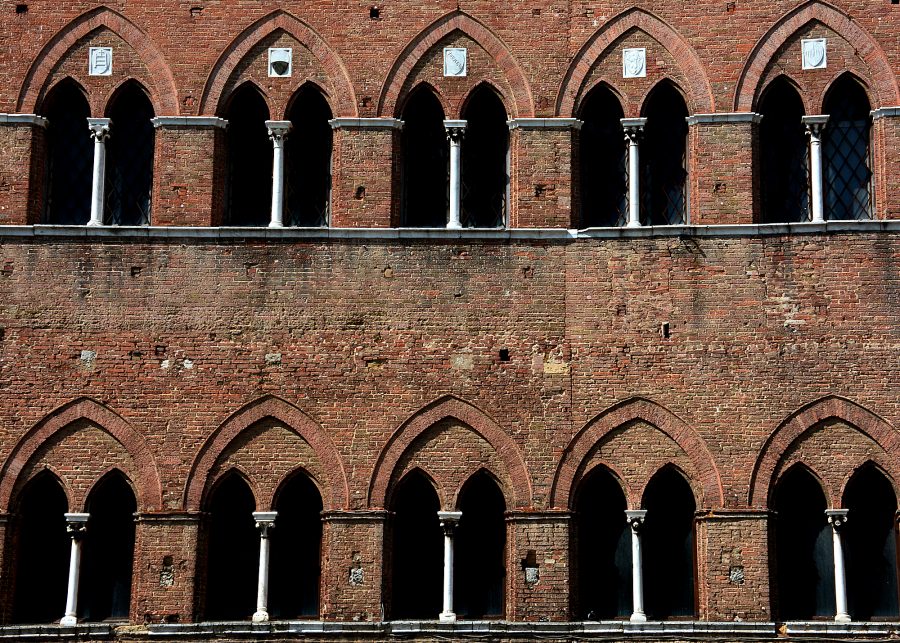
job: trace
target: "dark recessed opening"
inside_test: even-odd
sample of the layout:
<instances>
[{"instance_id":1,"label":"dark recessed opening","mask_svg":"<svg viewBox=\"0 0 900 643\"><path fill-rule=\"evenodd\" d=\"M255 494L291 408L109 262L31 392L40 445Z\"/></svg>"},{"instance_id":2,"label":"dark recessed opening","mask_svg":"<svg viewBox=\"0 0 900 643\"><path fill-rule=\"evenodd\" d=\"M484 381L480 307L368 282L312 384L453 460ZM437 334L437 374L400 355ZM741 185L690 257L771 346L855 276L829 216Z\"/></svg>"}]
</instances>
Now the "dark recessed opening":
<instances>
[{"instance_id":1,"label":"dark recessed opening","mask_svg":"<svg viewBox=\"0 0 900 643\"><path fill-rule=\"evenodd\" d=\"M377 6L372 6L369 11L370 19L374 20L378 20L381 18L380 13L380 8Z\"/></svg>"},{"instance_id":2,"label":"dark recessed opening","mask_svg":"<svg viewBox=\"0 0 900 643\"><path fill-rule=\"evenodd\" d=\"M511 361L510 360L510 354L508 349L500 349L499 352L499 357L500 361L505 362Z\"/></svg>"},{"instance_id":3,"label":"dark recessed opening","mask_svg":"<svg viewBox=\"0 0 900 643\"><path fill-rule=\"evenodd\" d=\"M23 3L19 3L21 4L16 4L15 10L16 14L24 14L28 12L28 5Z\"/></svg>"}]
</instances>

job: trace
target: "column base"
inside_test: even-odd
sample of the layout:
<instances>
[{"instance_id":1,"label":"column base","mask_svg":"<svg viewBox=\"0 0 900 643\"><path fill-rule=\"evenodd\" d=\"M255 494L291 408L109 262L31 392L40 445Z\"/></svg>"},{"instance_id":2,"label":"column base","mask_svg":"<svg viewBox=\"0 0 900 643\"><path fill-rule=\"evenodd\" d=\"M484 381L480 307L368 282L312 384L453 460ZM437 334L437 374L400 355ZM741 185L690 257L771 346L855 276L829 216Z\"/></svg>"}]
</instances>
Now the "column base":
<instances>
[{"instance_id":1,"label":"column base","mask_svg":"<svg viewBox=\"0 0 900 643\"><path fill-rule=\"evenodd\" d=\"M835 616L835 622L840 623L847 623L851 622L851 617L846 613L840 613Z\"/></svg>"},{"instance_id":2,"label":"column base","mask_svg":"<svg viewBox=\"0 0 900 643\"><path fill-rule=\"evenodd\" d=\"M442 612L439 616L439 621L443 623L452 623L457 621L457 615L453 612Z\"/></svg>"},{"instance_id":3,"label":"column base","mask_svg":"<svg viewBox=\"0 0 900 643\"><path fill-rule=\"evenodd\" d=\"M269 615L267 611L256 611L252 617L252 622L257 623L263 623L269 621Z\"/></svg>"},{"instance_id":4,"label":"column base","mask_svg":"<svg viewBox=\"0 0 900 643\"><path fill-rule=\"evenodd\" d=\"M446 227L446 229L451 230L459 230L463 229L461 224L448 223Z\"/></svg>"},{"instance_id":5,"label":"column base","mask_svg":"<svg viewBox=\"0 0 900 643\"><path fill-rule=\"evenodd\" d=\"M633 623L643 623L647 622L646 615L642 612L636 612L631 615L629 620Z\"/></svg>"},{"instance_id":6,"label":"column base","mask_svg":"<svg viewBox=\"0 0 900 643\"><path fill-rule=\"evenodd\" d=\"M88 227L101 227L103 224L101 222L97 222L93 220L91 220L85 225Z\"/></svg>"},{"instance_id":7,"label":"column base","mask_svg":"<svg viewBox=\"0 0 900 643\"><path fill-rule=\"evenodd\" d=\"M270 228L282 228L284 227L283 223L276 222L272 222L267 226Z\"/></svg>"},{"instance_id":8,"label":"column base","mask_svg":"<svg viewBox=\"0 0 900 643\"><path fill-rule=\"evenodd\" d=\"M60 621L61 626L71 627L77 625L78 621L76 616L70 615L65 615Z\"/></svg>"},{"instance_id":9,"label":"column base","mask_svg":"<svg viewBox=\"0 0 900 643\"><path fill-rule=\"evenodd\" d=\"M626 226L628 228L639 228L643 225L639 222L635 222L629 221Z\"/></svg>"}]
</instances>

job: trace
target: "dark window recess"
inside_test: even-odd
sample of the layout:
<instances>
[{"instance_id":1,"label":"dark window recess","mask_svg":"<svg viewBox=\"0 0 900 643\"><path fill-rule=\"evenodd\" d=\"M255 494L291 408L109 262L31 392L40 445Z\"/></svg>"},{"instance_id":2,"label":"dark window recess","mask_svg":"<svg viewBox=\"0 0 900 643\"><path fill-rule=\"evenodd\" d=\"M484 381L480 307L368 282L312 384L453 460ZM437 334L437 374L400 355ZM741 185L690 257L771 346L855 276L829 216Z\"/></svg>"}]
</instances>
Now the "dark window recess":
<instances>
[{"instance_id":1,"label":"dark window recess","mask_svg":"<svg viewBox=\"0 0 900 643\"><path fill-rule=\"evenodd\" d=\"M607 469L598 466L579 485L575 504L576 516L575 559L579 562L573 570L576 576L575 585L578 589L575 611L578 619L593 620L610 619L629 616L632 611L632 581L631 534L626 522L625 511L627 507L625 496L619 483Z\"/></svg>"},{"instance_id":2,"label":"dark window recess","mask_svg":"<svg viewBox=\"0 0 900 643\"><path fill-rule=\"evenodd\" d=\"M90 517L83 546L82 574L79 589L79 602L80 618L87 621L101 621L109 619L127 620L129 616L135 534L134 513L137 509L134 493L122 474L116 471L101 480L92 491L88 499L87 507Z\"/></svg>"},{"instance_id":3,"label":"dark window recess","mask_svg":"<svg viewBox=\"0 0 900 643\"><path fill-rule=\"evenodd\" d=\"M688 113L684 100L674 86L667 82L663 82L652 90L646 102L643 115L647 119L640 151L642 181L641 186L642 211L641 217L643 225L677 225L687 223L687 146L688 126L686 120Z\"/></svg>"},{"instance_id":4,"label":"dark window recess","mask_svg":"<svg viewBox=\"0 0 900 643\"><path fill-rule=\"evenodd\" d=\"M277 495L275 506L278 513L274 528L270 533L271 542L269 612L273 619L288 619L317 617L319 613L319 591L321 571L322 499L314 483L305 474L297 474L287 482Z\"/></svg>"},{"instance_id":5,"label":"dark window recess","mask_svg":"<svg viewBox=\"0 0 900 643\"><path fill-rule=\"evenodd\" d=\"M151 193L153 170L155 132L151 120L154 116L153 107L143 89L135 83L131 82L122 87L113 99L107 116L112 120L111 134L107 142L107 159L105 192L106 200L105 223L112 225L137 226L150 224Z\"/></svg>"},{"instance_id":6,"label":"dark window recess","mask_svg":"<svg viewBox=\"0 0 900 643\"><path fill-rule=\"evenodd\" d=\"M404 227L443 227L447 226L448 206L448 143L443 122L445 117L440 103L429 87L420 85L410 96L403 111L404 128L402 134L402 168L403 196L402 219Z\"/></svg>"},{"instance_id":7,"label":"dark window recess","mask_svg":"<svg viewBox=\"0 0 900 643\"><path fill-rule=\"evenodd\" d=\"M442 608L443 550L443 536L437 514L440 508L439 499L432 485L421 472L414 470L401 481L394 492L391 504L392 513L390 558L391 578L391 619L436 619Z\"/></svg>"},{"instance_id":8,"label":"dark window recess","mask_svg":"<svg viewBox=\"0 0 900 643\"><path fill-rule=\"evenodd\" d=\"M617 97L606 87L601 85L591 91L585 100L580 117L584 124L579 132L580 191L581 205L581 227L605 227L626 225L628 215L627 196L627 148L624 141L624 134L620 121L623 116L623 111Z\"/></svg>"},{"instance_id":9,"label":"dark window recess","mask_svg":"<svg viewBox=\"0 0 900 643\"><path fill-rule=\"evenodd\" d=\"M828 220L862 220L872 218L872 206L870 192L872 173L870 166L870 105L865 92L859 83L846 76L836 82L829 91L824 101L824 110L830 117L824 132L823 157L824 169L825 215Z\"/></svg>"},{"instance_id":10,"label":"dark window recess","mask_svg":"<svg viewBox=\"0 0 900 643\"><path fill-rule=\"evenodd\" d=\"M808 221L811 217L810 206L808 164L808 144L801 118L805 115L802 100L797 92L786 78L778 78L766 89L761 101L760 112L763 116L760 126L760 147L761 163L762 217L764 223L784 223Z\"/></svg>"},{"instance_id":11,"label":"dark window recess","mask_svg":"<svg viewBox=\"0 0 900 643\"><path fill-rule=\"evenodd\" d=\"M462 146L462 223L463 227L488 228L502 227L505 222L509 179L508 170L509 130L506 111L498 95L486 85L481 85L471 92L461 117L468 122Z\"/></svg>"},{"instance_id":12,"label":"dark window recess","mask_svg":"<svg viewBox=\"0 0 900 643\"><path fill-rule=\"evenodd\" d=\"M93 155L93 144L89 131L87 121L90 115L90 109L82 91L73 81L65 80L52 89L45 102L44 114L48 119L47 206L44 221L49 224L64 225L85 225L90 219Z\"/></svg>"},{"instance_id":13,"label":"dark window recess","mask_svg":"<svg viewBox=\"0 0 900 643\"><path fill-rule=\"evenodd\" d=\"M331 172L332 158L332 129L329 123L332 114L327 102L319 90L307 84L296 94L288 118L295 124L287 138L285 154L286 198L285 225L303 227L323 227L328 226L332 178Z\"/></svg>"},{"instance_id":14,"label":"dark window recess","mask_svg":"<svg viewBox=\"0 0 900 643\"><path fill-rule=\"evenodd\" d=\"M456 612L465 619L500 618L504 615L505 555L506 531L504 515L506 508L504 498L495 481L486 472L482 471L471 477L463 487L459 499L459 510L463 513L455 534L454 589L454 604Z\"/></svg>"},{"instance_id":15,"label":"dark window recess","mask_svg":"<svg viewBox=\"0 0 900 643\"><path fill-rule=\"evenodd\" d=\"M206 508L209 513L208 524L208 552L207 559L205 620L244 620L250 618L255 608L258 573L259 537L252 515L255 510L255 503L252 493L244 480L236 472L229 472L214 488Z\"/></svg>"},{"instance_id":16,"label":"dark window recess","mask_svg":"<svg viewBox=\"0 0 900 643\"><path fill-rule=\"evenodd\" d=\"M270 119L267 105L256 87L248 83L240 87L230 99L225 117L229 123L227 135L227 148L228 168L226 185L227 211L227 226L268 226L271 216L272 169L273 157L272 143L269 139L265 122Z\"/></svg>"},{"instance_id":17,"label":"dark window recess","mask_svg":"<svg viewBox=\"0 0 900 643\"><path fill-rule=\"evenodd\" d=\"M67 533L64 515L68 509L66 496L58 479L52 473L44 472L32 479L22 491L17 510L19 518L15 533L16 543L16 554L9 564L14 567L15 585L12 622L20 624L48 624L59 620L62 614L60 606L66 592L71 541Z\"/></svg>"},{"instance_id":18,"label":"dark window recess","mask_svg":"<svg viewBox=\"0 0 900 643\"><path fill-rule=\"evenodd\" d=\"M898 606L898 587L896 521L897 500L890 483L878 469L870 464L863 467L852 477L845 490L843 507L849 509L848 520L844 528L845 557L849 612L854 622L888 618L895 619L900 613Z\"/></svg>"},{"instance_id":19,"label":"dark window recess","mask_svg":"<svg viewBox=\"0 0 900 643\"><path fill-rule=\"evenodd\" d=\"M780 478L775 489L774 506L777 515L775 529L776 600L778 617L782 620L803 620L821 617L833 617L835 613L833 551L831 531L825 514L826 502L821 486L811 473L802 465L795 465Z\"/></svg>"},{"instance_id":20,"label":"dark window recess","mask_svg":"<svg viewBox=\"0 0 900 643\"><path fill-rule=\"evenodd\" d=\"M672 467L665 467L652 478L644 494L643 507L648 512L643 529L643 561L646 615L651 620L695 616L694 514L696 509L694 496L684 477Z\"/></svg>"}]
</instances>

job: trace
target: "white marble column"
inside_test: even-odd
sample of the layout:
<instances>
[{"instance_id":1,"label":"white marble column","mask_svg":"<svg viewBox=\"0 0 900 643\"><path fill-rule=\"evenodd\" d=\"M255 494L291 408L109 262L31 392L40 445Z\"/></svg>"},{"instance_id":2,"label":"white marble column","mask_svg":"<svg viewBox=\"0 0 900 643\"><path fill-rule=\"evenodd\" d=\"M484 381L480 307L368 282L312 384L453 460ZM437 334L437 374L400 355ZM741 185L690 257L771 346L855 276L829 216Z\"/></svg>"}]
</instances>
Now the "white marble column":
<instances>
[{"instance_id":1,"label":"white marble column","mask_svg":"<svg viewBox=\"0 0 900 643\"><path fill-rule=\"evenodd\" d=\"M112 121L107 118L88 118L88 123L90 135L94 142L94 152L90 219L87 225L92 226L99 226L103 225L105 206L106 142L110 136Z\"/></svg>"},{"instance_id":2,"label":"white marble column","mask_svg":"<svg viewBox=\"0 0 900 643\"><path fill-rule=\"evenodd\" d=\"M628 174L629 196L629 216L627 227L640 227L640 171L639 142L642 137L647 118L626 118L620 120L625 133L625 139L628 145L628 154L629 170Z\"/></svg>"},{"instance_id":3,"label":"white marble column","mask_svg":"<svg viewBox=\"0 0 900 643\"><path fill-rule=\"evenodd\" d=\"M812 199L812 222L824 222L824 206L822 160L822 134L829 119L829 115L802 116L802 122L805 126L807 134L810 140L810 175Z\"/></svg>"},{"instance_id":4,"label":"white marble column","mask_svg":"<svg viewBox=\"0 0 900 643\"><path fill-rule=\"evenodd\" d=\"M260 533L260 549L258 575L257 604L256 610L252 617L253 622L265 622L269 620L268 608L269 562L269 531L274 529L274 524L277 517L277 512L253 512L253 517L256 522L256 526Z\"/></svg>"},{"instance_id":5,"label":"white marble column","mask_svg":"<svg viewBox=\"0 0 900 643\"><path fill-rule=\"evenodd\" d=\"M626 521L630 528L631 532L632 556L632 577L633 611L630 618L631 622L643 623L647 620L644 609L642 555L641 533L647 514L647 510L626 510Z\"/></svg>"},{"instance_id":6,"label":"white marble column","mask_svg":"<svg viewBox=\"0 0 900 643\"><path fill-rule=\"evenodd\" d=\"M462 196L461 175L462 169L461 148L467 124L466 120L445 120L444 123L450 145L449 212L448 229L458 229L462 228L461 219L461 200Z\"/></svg>"},{"instance_id":7,"label":"white marble column","mask_svg":"<svg viewBox=\"0 0 900 643\"><path fill-rule=\"evenodd\" d=\"M271 211L271 215L269 227L274 228L283 228L284 194L284 145L287 137L292 128L292 121L266 121L269 137L273 144L273 173Z\"/></svg>"},{"instance_id":8,"label":"white marble column","mask_svg":"<svg viewBox=\"0 0 900 643\"><path fill-rule=\"evenodd\" d=\"M456 617L453 604L454 582L454 532L462 516L462 512L452 512L438 511L438 517L444 533L444 554L443 577L443 609L439 616L440 622L456 622Z\"/></svg>"},{"instance_id":9,"label":"white marble column","mask_svg":"<svg viewBox=\"0 0 900 643\"><path fill-rule=\"evenodd\" d=\"M849 509L830 509L825 511L828 522L832 528L834 564L834 574L836 609L835 621L842 623L850 622L851 618L848 611L845 568L841 531L847 520Z\"/></svg>"},{"instance_id":10,"label":"white marble column","mask_svg":"<svg viewBox=\"0 0 900 643\"><path fill-rule=\"evenodd\" d=\"M67 592L65 614L59 623L63 626L73 626L77 624L77 604L81 557L81 544L87 530L87 523L90 516L86 513L64 513L67 526L67 531L71 538L71 548Z\"/></svg>"}]
</instances>

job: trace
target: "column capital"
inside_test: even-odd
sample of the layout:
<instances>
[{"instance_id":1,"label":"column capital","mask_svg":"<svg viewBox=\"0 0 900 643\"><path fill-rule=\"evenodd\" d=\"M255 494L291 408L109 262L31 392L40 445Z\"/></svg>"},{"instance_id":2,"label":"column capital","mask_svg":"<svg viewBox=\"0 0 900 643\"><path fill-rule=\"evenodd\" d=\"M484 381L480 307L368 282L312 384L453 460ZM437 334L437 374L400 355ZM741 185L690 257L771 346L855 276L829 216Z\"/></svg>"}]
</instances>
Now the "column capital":
<instances>
[{"instance_id":1,"label":"column capital","mask_svg":"<svg viewBox=\"0 0 900 643\"><path fill-rule=\"evenodd\" d=\"M91 515L87 513L65 513L64 516L66 521L67 531L73 540L81 540L86 534L88 521Z\"/></svg>"},{"instance_id":2,"label":"column capital","mask_svg":"<svg viewBox=\"0 0 900 643\"><path fill-rule=\"evenodd\" d=\"M841 529L847 523L849 510L847 509L827 509L825 512L829 524L837 531Z\"/></svg>"},{"instance_id":3,"label":"column capital","mask_svg":"<svg viewBox=\"0 0 900 643\"><path fill-rule=\"evenodd\" d=\"M105 143L110 136L112 123L111 119L107 118L89 118L87 120L91 138L97 141Z\"/></svg>"},{"instance_id":4,"label":"column capital","mask_svg":"<svg viewBox=\"0 0 900 643\"><path fill-rule=\"evenodd\" d=\"M439 521L446 534L447 533L452 534L453 531L462 517L462 512L458 511L438 511L437 513Z\"/></svg>"},{"instance_id":5,"label":"column capital","mask_svg":"<svg viewBox=\"0 0 900 643\"><path fill-rule=\"evenodd\" d=\"M453 143L461 142L464 137L467 124L467 120L445 120L444 124L448 139Z\"/></svg>"},{"instance_id":6,"label":"column capital","mask_svg":"<svg viewBox=\"0 0 900 643\"><path fill-rule=\"evenodd\" d=\"M274 511L269 512L253 512L252 515L255 521L256 527L260 532L262 538L267 538L269 530L274 529L278 512Z\"/></svg>"},{"instance_id":7,"label":"column capital","mask_svg":"<svg viewBox=\"0 0 900 643\"><path fill-rule=\"evenodd\" d=\"M291 130L293 126L291 121L265 121L269 137L273 142L278 143L283 142Z\"/></svg>"},{"instance_id":8,"label":"column capital","mask_svg":"<svg viewBox=\"0 0 900 643\"><path fill-rule=\"evenodd\" d=\"M801 122L806 128L807 134L814 138L818 138L827 125L829 119L829 115L809 115L801 117Z\"/></svg>"},{"instance_id":9,"label":"column capital","mask_svg":"<svg viewBox=\"0 0 900 643\"><path fill-rule=\"evenodd\" d=\"M622 118L620 122L624 130L626 141L633 143L637 143L642 134L647 121L647 118Z\"/></svg>"},{"instance_id":10,"label":"column capital","mask_svg":"<svg viewBox=\"0 0 900 643\"><path fill-rule=\"evenodd\" d=\"M647 510L625 510L626 522L636 534L643 528L647 513Z\"/></svg>"}]
</instances>

